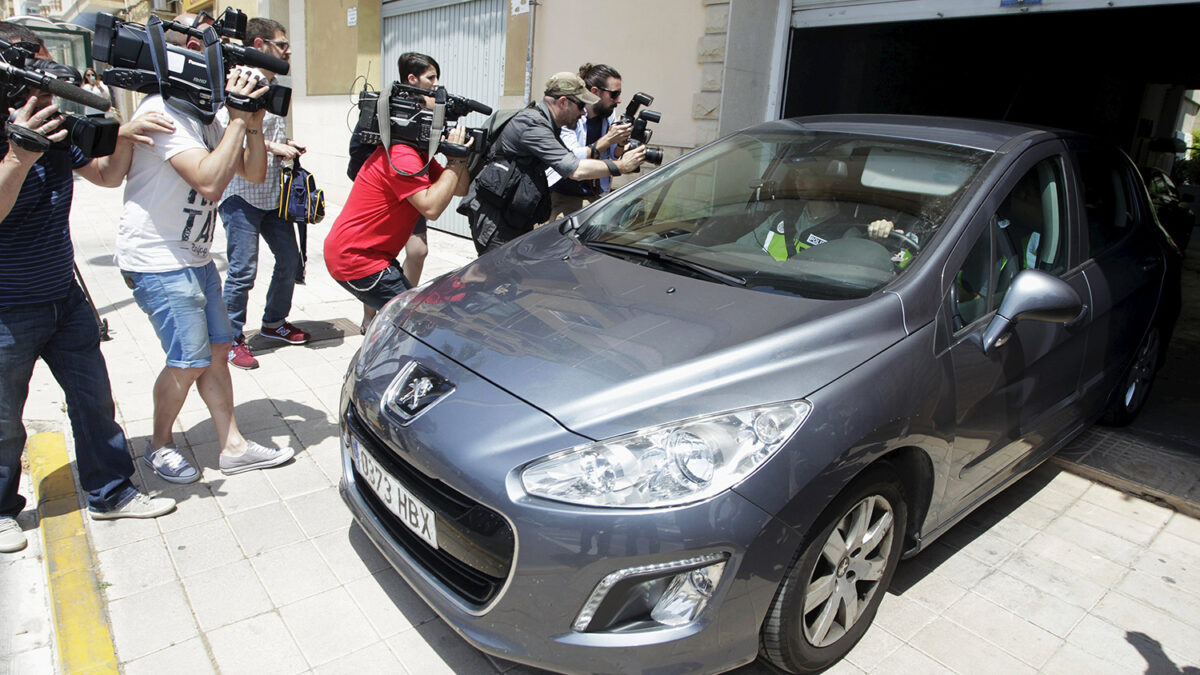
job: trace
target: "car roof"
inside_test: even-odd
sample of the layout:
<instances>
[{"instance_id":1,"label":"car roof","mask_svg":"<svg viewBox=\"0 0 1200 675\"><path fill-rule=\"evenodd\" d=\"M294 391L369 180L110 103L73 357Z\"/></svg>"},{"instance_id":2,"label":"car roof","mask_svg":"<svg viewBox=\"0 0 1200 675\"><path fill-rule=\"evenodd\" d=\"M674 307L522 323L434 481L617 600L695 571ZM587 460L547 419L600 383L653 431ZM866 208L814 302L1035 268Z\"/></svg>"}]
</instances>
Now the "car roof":
<instances>
[{"instance_id":1,"label":"car roof","mask_svg":"<svg viewBox=\"0 0 1200 675\"><path fill-rule=\"evenodd\" d=\"M947 117L894 115L838 114L790 118L766 123L753 128L757 130L803 130L874 135L940 143L996 152L1017 139L1024 139L1030 141L1081 135L1049 127L998 121Z\"/></svg>"}]
</instances>

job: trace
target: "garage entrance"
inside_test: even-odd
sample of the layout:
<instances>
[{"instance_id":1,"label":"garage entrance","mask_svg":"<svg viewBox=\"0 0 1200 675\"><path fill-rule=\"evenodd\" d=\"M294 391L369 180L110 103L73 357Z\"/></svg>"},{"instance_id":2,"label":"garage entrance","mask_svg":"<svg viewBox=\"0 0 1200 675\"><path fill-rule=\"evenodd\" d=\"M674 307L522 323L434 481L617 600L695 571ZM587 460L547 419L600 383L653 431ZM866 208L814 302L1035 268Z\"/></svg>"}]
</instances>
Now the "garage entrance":
<instances>
[{"instance_id":1,"label":"garage entrance","mask_svg":"<svg viewBox=\"0 0 1200 675\"><path fill-rule=\"evenodd\" d=\"M1200 21L1200 4L1174 5L1122 9L1084 10L812 28L792 28L783 116L856 112L948 115L1043 124L1087 132L1111 139L1144 163L1143 140L1170 135L1175 129L1184 90L1200 87L1196 48L1186 29Z\"/></svg>"}]
</instances>

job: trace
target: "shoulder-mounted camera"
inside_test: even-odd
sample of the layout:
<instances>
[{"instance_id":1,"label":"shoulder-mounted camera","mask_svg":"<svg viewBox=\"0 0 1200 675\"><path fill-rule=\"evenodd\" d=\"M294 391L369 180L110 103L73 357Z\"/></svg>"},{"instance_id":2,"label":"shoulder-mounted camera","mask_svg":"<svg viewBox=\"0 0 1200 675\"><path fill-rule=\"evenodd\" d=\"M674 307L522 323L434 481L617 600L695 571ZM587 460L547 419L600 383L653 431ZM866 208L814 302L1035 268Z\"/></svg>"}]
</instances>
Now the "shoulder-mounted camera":
<instances>
[{"instance_id":1,"label":"shoulder-mounted camera","mask_svg":"<svg viewBox=\"0 0 1200 675\"><path fill-rule=\"evenodd\" d=\"M252 48L222 41L222 36L244 40L247 20L242 12L229 8L211 26L193 27L152 16L144 26L126 21L105 13L98 14L93 44L93 55L96 60L110 64L101 77L106 84L143 93L157 93L174 109L205 124L212 122L221 106L226 104L238 109L252 111L263 109L280 116L286 116L290 102L291 88L272 83L266 94L258 99L227 94L224 86L229 70L238 65L260 68L283 76L289 72L289 63ZM198 52L167 43L164 34L169 30L197 38L205 45L203 51Z\"/></svg>"},{"instance_id":2,"label":"shoulder-mounted camera","mask_svg":"<svg viewBox=\"0 0 1200 675\"><path fill-rule=\"evenodd\" d=\"M483 129L467 128L467 136L474 141L470 147L449 143L443 140L450 129L455 128L458 119L471 112L478 112L487 115L493 111L490 107L468 98L448 94L444 87L427 90L393 81L388 97L381 97L380 92L363 90L358 98L359 118L354 133L359 142L368 145L388 145L403 143L424 151L431 156L439 150L449 157L466 157L472 153L480 153L485 150L486 136ZM432 109L424 108L423 95L435 100ZM381 125L379 120L387 120L387 124Z\"/></svg>"}]
</instances>

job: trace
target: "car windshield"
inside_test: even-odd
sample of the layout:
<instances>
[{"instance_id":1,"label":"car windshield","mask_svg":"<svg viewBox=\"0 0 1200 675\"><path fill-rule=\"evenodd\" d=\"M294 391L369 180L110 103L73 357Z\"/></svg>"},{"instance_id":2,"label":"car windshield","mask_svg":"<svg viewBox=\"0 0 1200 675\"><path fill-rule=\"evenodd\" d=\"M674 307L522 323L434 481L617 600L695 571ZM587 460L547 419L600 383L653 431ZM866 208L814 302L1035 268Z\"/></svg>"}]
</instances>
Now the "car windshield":
<instances>
[{"instance_id":1,"label":"car windshield","mask_svg":"<svg viewBox=\"0 0 1200 675\"><path fill-rule=\"evenodd\" d=\"M580 240L596 250L674 272L757 290L824 299L864 298L911 269L990 154L969 148L885 137L843 133L772 131L734 135L668 166L590 211L579 229Z\"/></svg>"}]
</instances>

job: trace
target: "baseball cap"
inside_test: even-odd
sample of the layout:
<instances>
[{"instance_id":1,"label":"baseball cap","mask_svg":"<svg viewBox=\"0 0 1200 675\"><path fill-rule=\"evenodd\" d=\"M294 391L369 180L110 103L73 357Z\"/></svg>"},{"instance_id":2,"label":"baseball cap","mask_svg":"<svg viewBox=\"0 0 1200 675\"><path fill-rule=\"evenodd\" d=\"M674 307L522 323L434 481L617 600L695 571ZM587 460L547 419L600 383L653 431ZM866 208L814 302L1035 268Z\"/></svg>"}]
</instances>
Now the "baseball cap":
<instances>
[{"instance_id":1,"label":"baseball cap","mask_svg":"<svg viewBox=\"0 0 1200 675\"><path fill-rule=\"evenodd\" d=\"M552 76L546 84L545 95L554 97L563 96L571 97L587 104L594 104L600 101L599 97L589 91L582 79L572 72L561 72Z\"/></svg>"}]
</instances>

